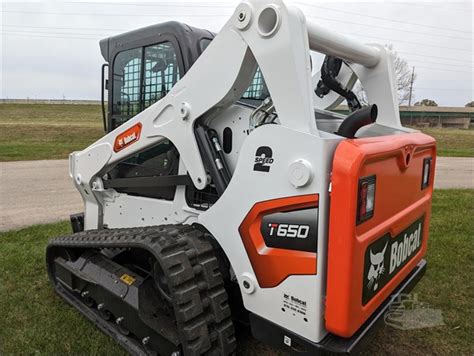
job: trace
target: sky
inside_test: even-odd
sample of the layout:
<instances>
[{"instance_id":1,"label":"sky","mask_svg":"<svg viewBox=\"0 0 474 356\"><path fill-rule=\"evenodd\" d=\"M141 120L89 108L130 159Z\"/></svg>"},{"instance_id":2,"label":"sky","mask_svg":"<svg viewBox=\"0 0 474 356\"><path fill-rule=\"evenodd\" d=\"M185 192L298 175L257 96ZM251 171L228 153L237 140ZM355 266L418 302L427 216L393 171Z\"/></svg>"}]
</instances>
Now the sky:
<instances>
[{"instance_id":1,"label":"sky","mask_svg":"<svg viewBox=\"0 0 474 356\"><path fill-rule=\"evenodd\" d=\"M162 1L136 2L116 0L92 1L88 0L60 1L0 1L0 98L61 99L77 99L98 100L100 96L100 68L104 61L100 54L99 40L114 35L149 25L171 20L175 20L216 32L223 26L239 2L210 0L204 1ZM414 86L414 102L426 98L433 99L441 106L462 106L473 100L474 67L473 42L473 2L441 1L437 2L351 1L322 1L302 0L285 2L300 8L308 20L365 43L392 44L394 49L414 68L417 76Z\"/></svg>"}]
</instances>

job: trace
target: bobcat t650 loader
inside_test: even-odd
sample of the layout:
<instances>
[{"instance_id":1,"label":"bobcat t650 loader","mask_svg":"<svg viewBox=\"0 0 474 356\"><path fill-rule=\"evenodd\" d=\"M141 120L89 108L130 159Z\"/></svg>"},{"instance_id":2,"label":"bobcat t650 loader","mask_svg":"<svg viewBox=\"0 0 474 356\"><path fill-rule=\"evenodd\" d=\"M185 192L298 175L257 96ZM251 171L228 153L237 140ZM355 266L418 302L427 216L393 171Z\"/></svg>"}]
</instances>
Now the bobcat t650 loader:
<instances>
[{"instance_id":1,"label":"bobcat t650 loader","mask_svg":"<svg viewBox=\"0 0 474 356\"><path fill-rule=\"evenodd\" d=\"M350 353L358 350L396 297L409 291L424 273L436 155L434 139L400 124L392 56L383 46L357 43L306 21L301 11L276 0L263 1L249 0L242 2L218 35L171 21L100 41L102 53L108 64L108 113L104 118L108 134L87 148L70 156L70 174L84 202L85 212L71 217L74 234L50 241L46 255L48 273L57 292L131 353L171 355L225 355L236 353L235 322L248 324L255 337L288 352L313 355L325 352ZM362 107L351 89L358 78L366 92L370 105ZM348 117L328 111L345 99L352 112ZM312 70L311 52L319 52L326 56L321 68Z\"/></svg>"}]
</instances>

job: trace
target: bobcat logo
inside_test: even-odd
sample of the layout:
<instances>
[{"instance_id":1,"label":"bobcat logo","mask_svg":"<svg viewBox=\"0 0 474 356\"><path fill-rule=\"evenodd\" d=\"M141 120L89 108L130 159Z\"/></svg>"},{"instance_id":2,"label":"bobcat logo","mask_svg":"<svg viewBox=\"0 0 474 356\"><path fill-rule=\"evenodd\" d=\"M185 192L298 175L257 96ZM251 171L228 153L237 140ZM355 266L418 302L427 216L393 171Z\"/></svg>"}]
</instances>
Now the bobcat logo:
<instances>
[{"instance_id":1,"label":"bobcat logo","mask_svg":"<svg viewBox=\"0 0 474 356\"><path fill-rule=\"evenodd\" d=\"M373 291L377 290L378 286L378 281L381 276L385 270L384 263L384 259L387 246L388 243L386 243L382 251L375 254L370 249L370 259L371 265L367 277L368 281L369 280L368 284L368 288L373 290Z\"/></svg>"}]
</instances>

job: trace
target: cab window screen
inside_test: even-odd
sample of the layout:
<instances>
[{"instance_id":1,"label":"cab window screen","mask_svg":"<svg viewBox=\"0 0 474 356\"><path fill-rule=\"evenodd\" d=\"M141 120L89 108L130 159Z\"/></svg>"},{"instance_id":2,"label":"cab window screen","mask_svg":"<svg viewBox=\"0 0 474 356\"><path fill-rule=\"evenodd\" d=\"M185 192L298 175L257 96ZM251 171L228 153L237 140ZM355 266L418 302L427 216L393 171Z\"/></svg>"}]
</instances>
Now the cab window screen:
<instances>
[{"instance_id":1,"label":"cab window screen","mask_svg":"<svg viewBox=\"0 0 474 356\"><path fill-rule=\"evenodd\" d=\"M263 100L269 96L269 93L264 79L262 73L258 67L255 75L251 83L247 89L242 96L242 99L259 100ZM213 39L203 38L199 42L201 53L206 49L212 40Z\"/></svg>"},{"instance_id":2,"label":"cab window screen","mask_svg":"<svg viewBox=\"0 0 474 356\"><path fill-rule=\"evenodd\" d=\"M113 73L113 95L112 114L125 118L129 118L137 114L140 110L140 92L141 72L142 48L136 48L119 53L114 60Z\"/></svg>"},{"instance_id":3,"label":"cab window screen","mask_svg":"<svg viewBox=\"0 0 474 356\"><path fill-rule=\"evenodd\" d=\"M242 96L243 99L262 100L269 96L268 90L261 71L258 67L253 79L247 90L246 90Z\"/></svg>"},{"instance_id":4,"label":"cab window screen","mask_svg":"<svg viewBox=\"0 0 474 356\"><path fill-rule=\"evenodd\" d=\"M143 87L144 109L163 97L167 94L180 78L179 68L176 54L174 48L171 43L167 42L159 44L145 47L144 56L144 60L145 66Z\"/></svg>"},{"instance_id":5,"label":"cab window screen","mask_svg":"<svg viewBox=\"0 0 474 356\"><path fill-rule=\"evenodd\" d=\"M163 42L163 43L122 51L115 58L113 68L113 100L112 104L113 128L117 127L166 95L180 78L180 72L177 55L171 42Z\"/></svg>"}]
</instances>

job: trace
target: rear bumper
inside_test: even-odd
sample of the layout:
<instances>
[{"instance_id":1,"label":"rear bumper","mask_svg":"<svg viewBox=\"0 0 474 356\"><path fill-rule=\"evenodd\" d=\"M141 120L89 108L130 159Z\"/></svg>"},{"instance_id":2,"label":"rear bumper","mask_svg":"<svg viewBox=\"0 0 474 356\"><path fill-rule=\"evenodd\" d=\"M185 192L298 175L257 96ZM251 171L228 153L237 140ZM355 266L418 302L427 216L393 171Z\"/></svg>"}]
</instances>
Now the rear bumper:
<instances>
[{"instance_id":1,"label":"rear bumper","mask_svg":"<svg viewBox=\"0 0 474 356\"><path fill-rule=\"evenodd\" d=\"M265 342L274 347L283 348L286 352L299 355L315 355L328 353L349 354L355 354L361 351L379 324L383 321L385 313L400 295L409 293L425 273L427 263L425 260L421 260L405 279L399 284L390 297L385 300L380 306L353 336L349 338L343 338L329 333L321 342L315 343L299 336L265 319L253 314L250 315L251 326L254 337ZM286 345L284 340L289 338L291 339L291 346Z\"/></svg>"}]
</instances>

